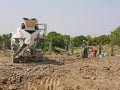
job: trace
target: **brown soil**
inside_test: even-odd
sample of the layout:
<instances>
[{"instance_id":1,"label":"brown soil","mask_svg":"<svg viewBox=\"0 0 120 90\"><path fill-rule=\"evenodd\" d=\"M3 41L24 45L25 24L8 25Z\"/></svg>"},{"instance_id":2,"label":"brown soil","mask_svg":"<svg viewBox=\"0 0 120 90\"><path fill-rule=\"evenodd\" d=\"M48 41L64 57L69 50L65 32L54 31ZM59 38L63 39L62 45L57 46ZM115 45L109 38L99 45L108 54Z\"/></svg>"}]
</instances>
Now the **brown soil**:
<instances>
[{"instance_id":1,"label":"brown soil","mask_svg":"<svg viewBox=\"0 0 120 90\"><path fill-rule=\"evenodd\" d=\"M10 60L9 54L6 58L4 55L1 55L0 58L0 90L120 90L120 58L118 57L106 57L102 59L98 58L99 59L84 59L84 60L76 56L54 55L46 56L47 58L46 60L42 60L41 62L19 63L12 63L11 58Z\"/></svg>"}]
</instances>

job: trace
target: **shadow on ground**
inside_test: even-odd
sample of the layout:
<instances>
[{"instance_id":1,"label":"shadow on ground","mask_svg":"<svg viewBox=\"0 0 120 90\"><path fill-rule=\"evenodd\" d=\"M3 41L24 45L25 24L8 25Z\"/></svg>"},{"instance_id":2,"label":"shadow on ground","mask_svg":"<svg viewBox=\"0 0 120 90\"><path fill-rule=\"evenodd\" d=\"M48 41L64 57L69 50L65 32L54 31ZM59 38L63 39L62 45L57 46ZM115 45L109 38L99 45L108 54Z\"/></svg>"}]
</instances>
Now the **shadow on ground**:
<instances>
[{"instance_id":1,"label":"shadow on ground","mask_svg":"<svg viewBox=\"0 0 120 90\"><path fill-rule=\"evenodd\" d=\"M44 64L42 65L46 64L59 65L64 65L64 62L63 61L59 61L48 59L41 59L36 61L34 60L28 60L23 62L19 62L21 63L28 64L42 64L40 65ZM18 64L19 64L19 63L18 63Z\"/></svg>"},{"instance_id":2,"label":"shadow on ground","mask_svg":"<svg viewBox=\"0 0 120 90\"><path fill-rule=\"evenodd\" d=\"M43 64L47 64L60 65L64 65L64 62L57 61L49 59L45 59L47 60L41 60L35 63Z\"/></svg>"}]
</instances>

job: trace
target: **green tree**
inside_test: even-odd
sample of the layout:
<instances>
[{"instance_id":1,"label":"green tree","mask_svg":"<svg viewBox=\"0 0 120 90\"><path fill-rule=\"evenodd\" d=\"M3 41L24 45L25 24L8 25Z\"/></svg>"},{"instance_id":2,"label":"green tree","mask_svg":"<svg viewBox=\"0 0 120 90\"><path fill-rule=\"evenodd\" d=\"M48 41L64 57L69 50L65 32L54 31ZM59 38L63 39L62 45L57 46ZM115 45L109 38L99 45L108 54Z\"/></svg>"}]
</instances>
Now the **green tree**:
<instances>
[{"instance_id":1,"label":"green tree","mask_svg":"<svg viewBox=\"0 0 120 90\"><path fill-rule=\"evenodd\" d=\"M79 36L77 36L73 38L74 46L77 47L81 46L83 41L83 40L87 40L87 38L85 36L81 35Z\"/></svg>"},{"instance_id":2,"label":"green tree","mask_svg":"<svg viewBox=\"0 0 120 90\"><path fill-rule=\"evenodd\" d=\"M11 47L10 41L11 43L9 34L2 34L4 35L0 35L0 49L4 48L3 47L3 42L5 44L5 48L8 49L12 48Z\"/></svg>"},{"instance_id":3,"label":"green tree","mask_svg":"<svg viewBox=\"0 0 120 90\"><path fill-rule=\"evenodd\" d=\"M93 37L93 38L89 36L86 37L89 42L89 45L94 45L95 46L99 44L101 42L103 45L110 44L111 40L109 36L110 35L99 35L101 36Z\"/></svg>"},{"instance_id":4,"label":"green tree","mask_svg":"<svg viewBox=\"0 0 120 90\"><path fill-rule=\"evenodd\" d=\"M53 49L55 47L64 48L64 40L63 36L59 33L55 32L49 32L47 36L48 37L48 41L51 42L52 42Z\"/></svg>"},{"instance_id":5,"label":"green tree","mask_svg":"<svg viewBox=\"0 0 120 90\"><path fill-rule=\"evenodd\" d=\"M97 44L99 44L100 41L103 45L110 44L111 41L109 35L102 35L100 36L99 36L97 40Z\"/></svg>"},{"instance_id":6,"label":"green tree","mask_svg":"<svg viewBox=\"0 0 120 90\"><path fill-rule=\"evenodd\" d=\"M114 39L114 43L118 45L120 45L120 26L118 27L112 32L111 31L111 35L112 35Z\"/></svg>"},{"instance_id":7,"label":"green tree","mask_svg":"<svg viewBox=\"0 0 120 90\"><path fill-rule=\"evenodd\" d=\"M89 35L86 36L86 37L89 42L89 45L96 45L95 40L96 42L96 37L93 38Z\"/></svg>"},{"instance_id":8,"label":"green tree","mask_svg":"<svg viewBox=\"0 0 120 90\"><path fill-rule=\"evenodd\" d=\"M11 43L9 34L3 34L2 37L2 44L4 41L6 49L10 49L11 48L11 44L9 43Z\"/></svg>"},{"instance_id":9,"label":"green tree","mask_svg":"<svg viewBox=\"0 0 120 90\"><path fill-rule=\"evenodd\" d=\"M66 40L69 41L70 41L70 35L62 35L65 42Z\"/></svg>"}]
</instances>

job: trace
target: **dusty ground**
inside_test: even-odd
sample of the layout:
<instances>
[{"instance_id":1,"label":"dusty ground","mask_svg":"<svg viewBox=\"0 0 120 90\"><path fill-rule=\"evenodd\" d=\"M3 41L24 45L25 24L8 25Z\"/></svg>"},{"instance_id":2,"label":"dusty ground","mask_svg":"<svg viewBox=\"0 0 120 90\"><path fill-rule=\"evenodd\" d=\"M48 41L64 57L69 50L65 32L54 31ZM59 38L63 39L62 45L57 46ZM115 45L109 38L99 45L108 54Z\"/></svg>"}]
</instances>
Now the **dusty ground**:
<instances>
[{"instance_id":1,"label":"dusty ground","mask_svg":"<svg viewBox=\"0 0 120 90\"><path fill-rule=\"evenodd\" d=\"M108 57L101 59L91 59L83 60L78 57L74 56L56 55L47 56L48 58L49 59L39 62L24 63L14 64L12 63L10 58L7 54L5 58L4 54L0 55L0 90L120 90L120 58L118 57Z\"/></svg>"}]
</instances>

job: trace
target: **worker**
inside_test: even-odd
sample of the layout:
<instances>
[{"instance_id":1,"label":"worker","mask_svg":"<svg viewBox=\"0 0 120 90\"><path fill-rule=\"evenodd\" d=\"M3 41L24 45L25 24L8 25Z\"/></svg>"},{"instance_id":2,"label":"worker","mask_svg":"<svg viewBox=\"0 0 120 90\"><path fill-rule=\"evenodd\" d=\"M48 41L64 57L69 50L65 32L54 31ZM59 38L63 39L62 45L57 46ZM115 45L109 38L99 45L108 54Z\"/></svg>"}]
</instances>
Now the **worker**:
<instances>
[{"instance_id":1,"label":"worker","mask_svg":"<svg viewBox=\"0 0 120 90\"><path fill-rule=\"evenodd\" d=\"M43 40L39 38L40 39L37 39L36 49L38 52L42 52L44 47L44 43L43 45L44 41L45 40Z\"/></svg>"},{"instance_id":2,"label":"worker","mask_svg":"<svg viewBox=\"0 0 120 90\"><path fill-rule=\"evenodd\" d=\"M97 54L97 48L94 46L89 46L89 49L91 49L93 53L93 58L96 58Z\"/></svg>"},{"instance_id":3,"label":"worker","mask_svg":"<svg viewBox=\"0 0 120 90\"><path fill-rule=\"evenodd\" d=\"M83 58L88 58L88 42L85 40L83 40L83 46L82 44L83 49L82 58L85 59Z\"/></svg>"},{"instance_id":4,"label":"worker","mask_svg":"<svg viewBox=\"0 0 120 90\"><path fill-rule=\"evenodd\" d=\"M37 50L38 49L42 49L42 43L38 42L36 45Z\"/></svg>"}]
</instances>

